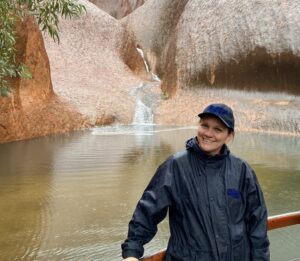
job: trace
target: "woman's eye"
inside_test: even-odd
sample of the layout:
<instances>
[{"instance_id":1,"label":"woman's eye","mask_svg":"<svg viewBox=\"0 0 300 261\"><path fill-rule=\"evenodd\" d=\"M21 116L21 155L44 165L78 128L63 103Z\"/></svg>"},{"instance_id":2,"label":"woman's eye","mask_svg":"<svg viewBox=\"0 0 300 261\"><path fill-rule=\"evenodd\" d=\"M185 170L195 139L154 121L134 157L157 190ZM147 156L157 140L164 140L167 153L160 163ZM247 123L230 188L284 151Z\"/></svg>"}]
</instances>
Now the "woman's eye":
<instances>
[{"instance_id":1,"label":"woman's eye","mask_svg":"<svg viewBox=\"0 0 300 261\"><path fill-rule=\"evenodd\" d=\"M208 125L204 124L202 124L201 127L205 129L209 128L208 127Z\"/></svg>"}]
</instances>

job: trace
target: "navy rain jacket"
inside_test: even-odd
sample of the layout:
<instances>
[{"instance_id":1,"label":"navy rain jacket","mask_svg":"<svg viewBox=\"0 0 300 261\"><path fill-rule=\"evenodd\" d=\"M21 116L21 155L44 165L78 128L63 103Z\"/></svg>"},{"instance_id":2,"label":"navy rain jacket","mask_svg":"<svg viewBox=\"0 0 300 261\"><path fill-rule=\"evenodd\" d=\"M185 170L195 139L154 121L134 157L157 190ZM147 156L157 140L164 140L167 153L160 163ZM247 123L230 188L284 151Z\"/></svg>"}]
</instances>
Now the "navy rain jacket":
<instances>
[{"instance_id":1,"label":"navy rain jacket","mask_svg":"<svg viewBox=\"0 0 300 261\"><path fill-rule=\"evenodd\" d=\"M155 235L157 231L157 224L163 220L169 210L170 237L165 261L269 261L269 241L267 235L267 212L263 196L255 174L247 163L231 154L225 144L220 155L208 156L201 151L196 138L187 141L186 151L177 153L169 158L160 166L144 192L137 206L129 225L128 237L122 245L122 257L141 257L144 252L143 245L149 242Z\"/></svg>"}]
</instances>

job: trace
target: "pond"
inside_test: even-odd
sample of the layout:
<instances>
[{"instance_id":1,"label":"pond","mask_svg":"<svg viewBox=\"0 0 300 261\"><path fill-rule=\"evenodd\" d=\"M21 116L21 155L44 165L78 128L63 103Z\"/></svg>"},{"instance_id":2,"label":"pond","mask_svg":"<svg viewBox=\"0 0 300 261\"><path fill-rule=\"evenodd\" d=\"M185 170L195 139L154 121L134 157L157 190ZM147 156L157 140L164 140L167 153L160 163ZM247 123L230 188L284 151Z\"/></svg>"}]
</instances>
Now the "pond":
<instances>
[{"instance_id":1,"label":"pond","mask_svg":"<svg viewBox=\"0 0 300 261\"><path fill-rule=\"evenodd\" d=\"M196 134L196 128L175 127L148 125L150 126L120 126L99 128L67 134L5 144L0 145L0 260L121 260L121 252L120 245L126 236L128 223L137 202L156 169L170 154L185 148L185 141ZM237 133L234 140L230 145L230 150L250 163L256 172L263 190L270 215L300 210L300 144L299 137L254 133ZM270 231L272 261L300 260L300 225L288 228ZM159 231L154 240L146 246L146 255L166 247L168 239L168 224L165 220L159 226Z\"/></svg>"}]
</instances>

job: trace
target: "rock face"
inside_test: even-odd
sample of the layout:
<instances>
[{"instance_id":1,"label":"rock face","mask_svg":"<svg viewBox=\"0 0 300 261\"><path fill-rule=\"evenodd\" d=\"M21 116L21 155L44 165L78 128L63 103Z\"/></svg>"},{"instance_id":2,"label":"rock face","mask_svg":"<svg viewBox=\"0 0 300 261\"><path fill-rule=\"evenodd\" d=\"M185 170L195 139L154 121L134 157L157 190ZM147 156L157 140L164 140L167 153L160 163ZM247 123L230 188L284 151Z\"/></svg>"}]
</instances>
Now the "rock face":
<instances>
[{"instance_id":1,"label":"rock face","mask_svg":"<svg viewBox=\"0 0 300 261\"><path fill-rule=\"evenodd\" d=\"M18 38L16 46L17 54L18 59L29 67L33 77L31 80L20 78L12 84L14 88L19 94L21 105L24 108L38 102L44 102L53 96L52 82L50 76L50 69L49 62L42 37L38 27L33 17L27 17L23 22L18 24L17 29L19 38Z\"/></svg>"},{"instance_id":2,"label":"rock face","mask_svg":"<svg viewBox=\"0 0 300 261\"><path fill-rule=\"evenodd\" d=\"M141 83L141 79L137 78L123 61L120 55L119 49L125 47L121 41L126 33L124 27L119 24L118 21L88 1L80 1L86 6L87 14L77 19L62 19L60 22L60 44L55 43L46 35L44 39L51 66L51 73L54 91L59 96L63 98L75 107L77 111L87 116L91 125L109 123L131 123L135 107L135 100L130 93L131 89L137 86ZM143 61L138 57L137 52L132 44L128 43L127 48L132 54L133 59L139 59L139 62L135 63L136 68L143 68Z\"/></svg>"},{"instance_id":3,"label":"rock face","mask_svg":"<svg viewBox=\"0 0 300 261\"><path fill-rule=\"evenodd\" d=\"M300 7L300 2L280 1L242 1L238 0L224 1L209 1L209 2L190 0L186 6L178 25L177 60L180 65L180 71L178 78L180 85L194 85L200 83L218 86L234 86L247 89L281 91L287 91L300 94L300 82L298 76L300 72L300 40L298 36L300 32L300 19L299 15Z\"/></svg>"},{"instance_id":4,"label":"rock face","mask_svg":"<svg viewBox=\"0 0 300 261\"><path fill-rule=\"evenodd\" d=\"M45 49L43 39L35 20L31 17L27 17L23 22L19 22L17 26L17 30L19 37L16 46L17 52L17 59L29 67L32 74L32 79L26 79L16 78L11 81L12 93L9 98L0 97L0 142L6 142L14 140L29 138L38 136L42 136L53 133L57 133L66 131L84 126L84 118L79 114L73 111L71 107L63 103L54 95L50 75L49 61Z\"/></svg>"},{"instance_id":5,"label":"rock face","mask_svg":"<svg viewBox=\"0 0 300 261\"><path fill-rule=\"evenodd\" d=\"M157 110L156 121L160 123L168 123L189 124L196 121L195 115L210 102L224 102L230 104L244 120L238 121L238 126L243 129L259 129L279 131L287 131L291 130L300 131L300 113L295 113L300 107L299 99L300 89L300 40L298 36L300 32L299 2L279 1L251 1L237 0L223 1L219 0L209 1L188 0L184 1L169 1L149 0L140 8L123 20L126 27L133 31L137 43L144 51L153 71L157 73L163 81L161 86L167 97L173 97L160 105ZM282 94L282 92L291 94L291 96ZM254 94L258 90L261 94Z\"/></svg>"},{"instance_id":6,"label":"rock face","mask_svg":"<svg viewBox=\"0 0 300 261\"><path fill-rule=\"evenodd\" d=\"M150 0L126 19L127 26L134 31L138 44L144 48L148 59L155 71L160 75L163 80L162 88L173 95L177 88L202 84L210 86L224 86L243 89L286 91L299 94L299 70L300 53L299 44L300 20L299 16L300 2L276 1L244 1L238 0L222 1L218 0L210 1L187 0L183 1L168 1Z\"/></svg>"},{"instance_id":7,"label":"rock face","mask_svg":"<svg viewBox=\"0 0 300 261\"><path fill-rule=\"evenodd\" d=\"M28 65L32 73L33 79L17 79L12 81L13 93L9 98L0 98L0 142L5 142L64 132L96 125L119 123L128 123L132 122L135 106L135 100L130 91L140 85L142 80L134 75L138 73L145 76L144 64L135 47L134 37L125 44L121 41L127 33L124 27L117 22L114 18L87 1L80 1L87 7L87 14L78 19L70 20L61 19L60 28L60 44L55 43L45 34L46 53L42 36L33 18L29 18L17 27L20 37L17 45L18 59ZM126 49L129 55L122 57L119 49ZM127 61L130 68L124 63L123 59ZM50 73L49 60L51 64L51 78Z\"/></svg>"},{"instance_id":8,"label":"rock face","mask_svg":"<svg viewBox=\"0 0 300 261\"><path fill-rule=\"evenodd\" d=\"M25 108L35 103L43 102L51 98L53 95L52 83L51 83L49 62L41 35L37 25L33 17L28 17L23 21L17 22L17 28L16 28L18 36L16 46L17 53L16 56L17 61L25 64L29 67L32 74L32 79L14 78L9 81L13 91L12 94L9 98L1 98L1 106L8 106L12 105L16 108Z\"/></svg>"},{"instance_id":9,"label":"rock face","mask_svg":"<svg viewBox=\"0 0 300 261\"><path fill-rule=\"evenodd\" d=\"M117 19L120 19L126 16L131 13L137 8L144 4L145 0L90 0L90 2L91 2L98 6L98 7L112 16Z\"/></svg>"},{"instance_id":10,"label":"rock face","mask_svg":"<svg viewBox=\"0 0 300 261\"><path fill-rule=\"evenodd\" d=\"M127 17L122 21L125 26L134 33L136 40L136 45L139 45L145 52L147 61L148 61L153 72L159 75L162 80L163 78L163 87L166 81L172 88L168 87L163 89L169 89L169 93L175 93L175 87L177 83L177 71L176 54L177 50L176 46L177 40L177 25L188 1L189 0L166 0L164 1L148 0L143 6Z\"/></svg>"}]
</instances>

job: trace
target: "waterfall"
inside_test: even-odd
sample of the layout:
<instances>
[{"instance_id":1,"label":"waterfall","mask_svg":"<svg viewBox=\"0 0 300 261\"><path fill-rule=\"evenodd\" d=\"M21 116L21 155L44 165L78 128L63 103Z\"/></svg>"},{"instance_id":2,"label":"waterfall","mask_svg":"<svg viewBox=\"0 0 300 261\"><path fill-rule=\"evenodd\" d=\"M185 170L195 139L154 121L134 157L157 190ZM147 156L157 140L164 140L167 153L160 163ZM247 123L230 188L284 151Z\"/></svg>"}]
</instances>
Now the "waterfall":
<instances>
[{"instance_id":1,"label":"waterfall","mask_svg":"<svg viewBox=\"0 0 300 261\"><path fill-rule=\"evenodd\" d=\"M143 101L143 92L146 87L147 89L147 85L145 84L140 84L138 87L133 90L131 94L136 97L136 102L135 111L133 119L133 124L136 125L152 125L153 123L153 113L151 107L147 106Z\"/></svg>"},{"instance_id":2,"label":"waterfall","mask_svg":"<svg viewBox=\"0 0 300 261\"><path fill-rule=\"evenodd\" d=\"M131 91L131 95L135 97L136 101L135 111L132 124L135 125L154 125L154 116L153 109L155 104L160 98L161 92L159 88L156 87L160 86L156 83L153 82L161 82L158 76L151 72L150 66L148 64L145 57L143 50L137 47L137 50L143 60L147 72L151 77L151 81L143 83L138 86ZM153 86L154 87L158 90L154 90Z\"/></svg>"},{"instance_id":3,"label":"waterfall","mask_svg":"<svg viewBox=\"0 0 300 261\"><path fill-rule=\"evenodd\" d=\"M147 62L145 58L145 56L143 50L137 47L138 48L136 48L138 52L143 60L145 67L146 70L148 74L150 74L152 80L154 81L161 82L160 78L155 74L152 71L151 73L150 67Z\"/></svg>"},{"instance_id":4,"label":"waterfall","mask_svg":"<svg viewBox=\"0 0 300 261\"><path fill-rule=\"evenodd\" d=\"M148 74L150 71L147 61L146 63L146 61L143 50L137 47L138 48L136 48L138 52L143 60L145 67L145 68Z\"/></svg>"},{"instance_id":5,"label":"waterfall","mask_svg":"<svg viewBox=\"0 0 300 261\"><path fill-rule=\"evenodd\" d=\"M138 125L144 125L153 124L153 114L151 108L147 107L140 99L138 99L136 105L135 113L133 121L133 124Z\"/></svg>"}]
</instances>

